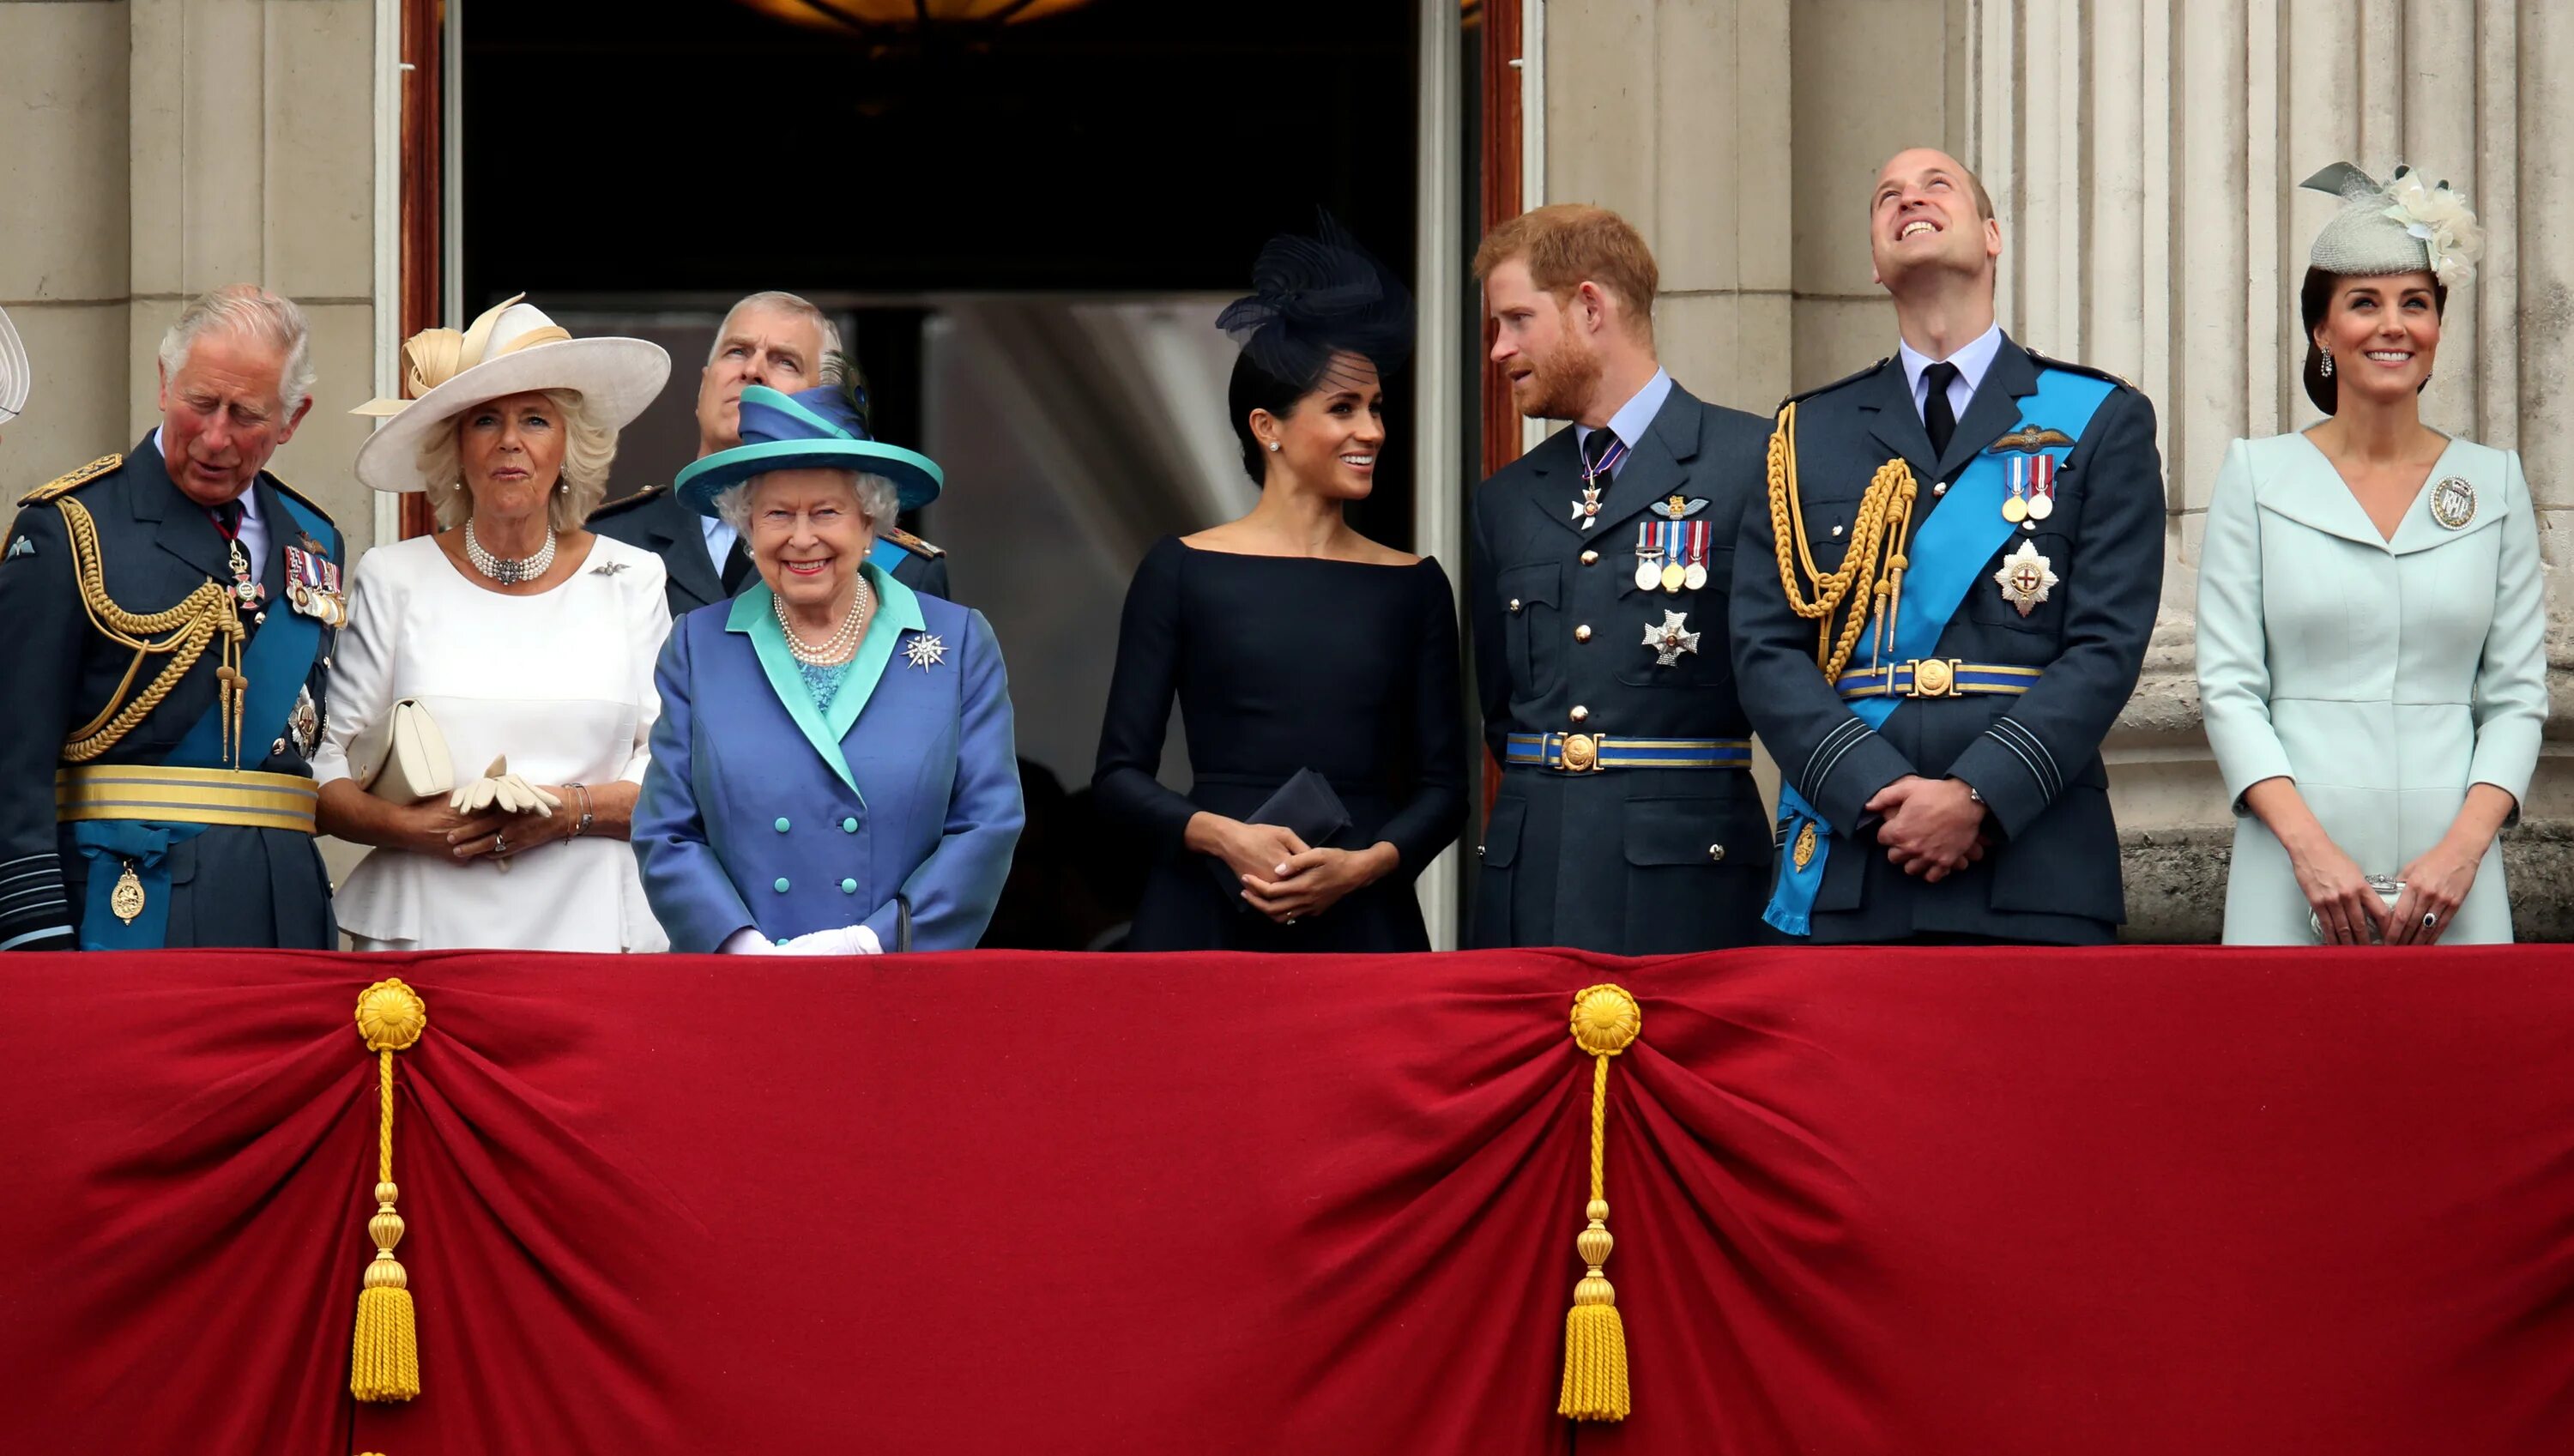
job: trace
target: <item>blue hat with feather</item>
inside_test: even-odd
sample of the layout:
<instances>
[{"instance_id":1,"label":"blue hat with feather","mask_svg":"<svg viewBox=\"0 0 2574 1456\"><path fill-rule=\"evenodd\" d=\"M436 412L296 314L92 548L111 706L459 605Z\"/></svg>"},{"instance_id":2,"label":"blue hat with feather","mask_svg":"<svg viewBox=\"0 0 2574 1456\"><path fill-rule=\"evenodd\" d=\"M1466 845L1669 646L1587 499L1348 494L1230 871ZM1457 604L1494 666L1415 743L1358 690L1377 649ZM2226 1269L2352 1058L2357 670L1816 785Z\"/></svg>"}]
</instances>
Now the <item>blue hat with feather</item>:
<instances>
[{"instance_id":1,"label":"blue hat with feather","mask_svg":"<svg viewBox=\"0 0 2574 1456\"><path fill-rule=\"evenodd\" d=\"M799 469L846 470L880 477L894 484L902 510L912 510L933 500L943 488L943 471L923 454L873 440L867 429L865 392L853 371L843 371L843 380L789 395L758 384L744 388L739 400L739 445L707 456L680 470L673 486L682 503L702 515L715 516L715 499L727 488L766 472Z\"/></svg>"}]
</instances>

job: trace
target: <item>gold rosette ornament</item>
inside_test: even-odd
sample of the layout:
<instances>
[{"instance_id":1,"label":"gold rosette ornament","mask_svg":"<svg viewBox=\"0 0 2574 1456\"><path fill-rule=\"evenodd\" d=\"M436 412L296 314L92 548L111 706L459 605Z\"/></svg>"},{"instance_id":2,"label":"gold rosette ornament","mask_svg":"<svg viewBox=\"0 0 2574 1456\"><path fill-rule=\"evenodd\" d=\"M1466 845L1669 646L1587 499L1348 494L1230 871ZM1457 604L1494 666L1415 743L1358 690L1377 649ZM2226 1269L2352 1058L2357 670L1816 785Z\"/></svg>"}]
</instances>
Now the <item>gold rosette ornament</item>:
<instances>
[{"instance_id":1,"label":"gold rosette ornament","mask_svg":"<svg viewBox=\"0 0 2574 1456\"><path fill-rule=\"evenodd\" d=\"M1594 1058L1590 1135L1588 1225L1577 1237L1577 1250L1588 1272L1579 1280L1568 1316L1559 1414L1581 1421L1623 1421L1631 1412L1631 1402L1623 1324L1604 1267L1615 1243L1605 1224L1610 1210L1605 1197L1605 1125L1610 1061L1638 1039L1641 1032L1641 1008L1631 992L1611 982L1583 988L1574 998L1569 1029L1579 1049Z\"/></svg>"},{"instance_id":2,"label":"gold rosette ornament","mask_svg":"<svg viewBox=\"0 0 2574 1456\"><path fill-rule=\"evenodd\" d=\"M425 1000L401 979L377 981L361 994L356 1009L356 1026L368 1049L378 1055L380 1103L379 1178L374 1190L379 1207L367 1225L377 1251L366 1271L358 1303L350 1389L358 1401L374 1403L409 1401L421 1391L414 1307L405 1270L393 1252L407 1228L395 1205L399 1190L393 1180L393 1150L395 1053L415 1045L429 1024Z\"/></svg>"}]
</instances>

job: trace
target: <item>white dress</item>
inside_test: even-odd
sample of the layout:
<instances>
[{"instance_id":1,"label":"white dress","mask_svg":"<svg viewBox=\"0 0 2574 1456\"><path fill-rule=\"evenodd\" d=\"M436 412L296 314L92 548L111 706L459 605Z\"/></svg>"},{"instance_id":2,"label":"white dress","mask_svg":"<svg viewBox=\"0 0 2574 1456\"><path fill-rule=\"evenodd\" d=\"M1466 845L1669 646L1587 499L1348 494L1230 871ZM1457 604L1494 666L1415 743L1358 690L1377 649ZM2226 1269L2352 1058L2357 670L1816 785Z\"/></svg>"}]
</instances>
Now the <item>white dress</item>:
<instances>
[{"instance_id":1,"label":"white dress","mask_svg":"<svg viewBox=\"0 0 2574 1456\"><path fill-rule=\"evenodd\" d=\"M480 775L497 755L534 784L642 782L659 704L652 681L659 649L669 629L664 567L655 555L601 536L575 575L540 596L503 596L468 580L432 539L418 538L368 551L354 574L351 614L331 672L326 734L312 765L320 782L348 777L348 742L403 699L419 699L447 741L460 782ZM666 950L667 941L645 903L632 846L625 838L602 835L553 840L514 858L506 872L488 855L464 862L385 847L372 850L338 889L334 902L339 922L363 948L442 949L471 947L603 952ZM578 812L578 795L557 812Z\"/></svg>"}]
</instances>

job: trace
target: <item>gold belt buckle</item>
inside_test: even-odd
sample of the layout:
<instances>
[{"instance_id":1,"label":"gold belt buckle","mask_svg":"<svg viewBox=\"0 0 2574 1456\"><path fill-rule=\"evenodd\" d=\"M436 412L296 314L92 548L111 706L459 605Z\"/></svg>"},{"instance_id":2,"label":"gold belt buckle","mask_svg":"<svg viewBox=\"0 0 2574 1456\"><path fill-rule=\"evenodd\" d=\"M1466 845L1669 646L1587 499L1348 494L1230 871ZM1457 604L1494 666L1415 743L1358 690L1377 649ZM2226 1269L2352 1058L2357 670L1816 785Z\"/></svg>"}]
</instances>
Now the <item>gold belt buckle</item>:
<instances>
[{"instance_id":1,"label":"gold belt buckle","mask_svg":"<svg viewBox=\"0 0 2574 1456\"><path fill-rule=\"evenodd\" d=\"M1561 749L1561 763L1567 771L1594 771L1599 767L1598 758L1599 741L1593 736L1585 733L1572 733L1565 736Z\"/></svg>"},{"instance_id":2,"label":"gold belt buckle","mask_svg":"<svg viewBox=\"0 0 2574 1456\"><path fill-rule=\"evenodd\" d=\"M1962 660L1915 660L1907 666L1912 674L1912 690L1908 697L1935 699L1952 696L1955 688L1956 672Z\"/></svg>"}]
</instances>

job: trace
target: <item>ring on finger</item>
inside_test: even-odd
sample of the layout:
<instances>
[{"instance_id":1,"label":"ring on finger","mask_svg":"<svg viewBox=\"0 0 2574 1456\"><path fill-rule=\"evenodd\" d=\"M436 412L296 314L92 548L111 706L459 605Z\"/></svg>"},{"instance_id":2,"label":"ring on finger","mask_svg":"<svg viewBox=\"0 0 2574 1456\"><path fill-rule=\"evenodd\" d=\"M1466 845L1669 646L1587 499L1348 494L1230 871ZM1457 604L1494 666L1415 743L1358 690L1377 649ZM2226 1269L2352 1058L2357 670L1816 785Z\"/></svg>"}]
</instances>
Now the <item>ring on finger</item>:
<instances>
[{"instance_id":1,"label":"ring on finger","mask_svg":"<svg viewBox=\"0 0 2574 1456\"><path fill-rule=\"evenodd\" d=\"M497 855L507 855L508 849L505 834L497 832L494 836L494 845L493 852Z\"/></svg>"},{"instance_id":2,"label":"ring on finger","mask_svg":"<svg viewBox=\"0 0 2574 1456\"><path fill-rule=\"evenodd\" d=\"M2421 923L2424 929L2436 928L2439 918L2436 911L2425 911Z\"/></svg>"}]
</instances>

